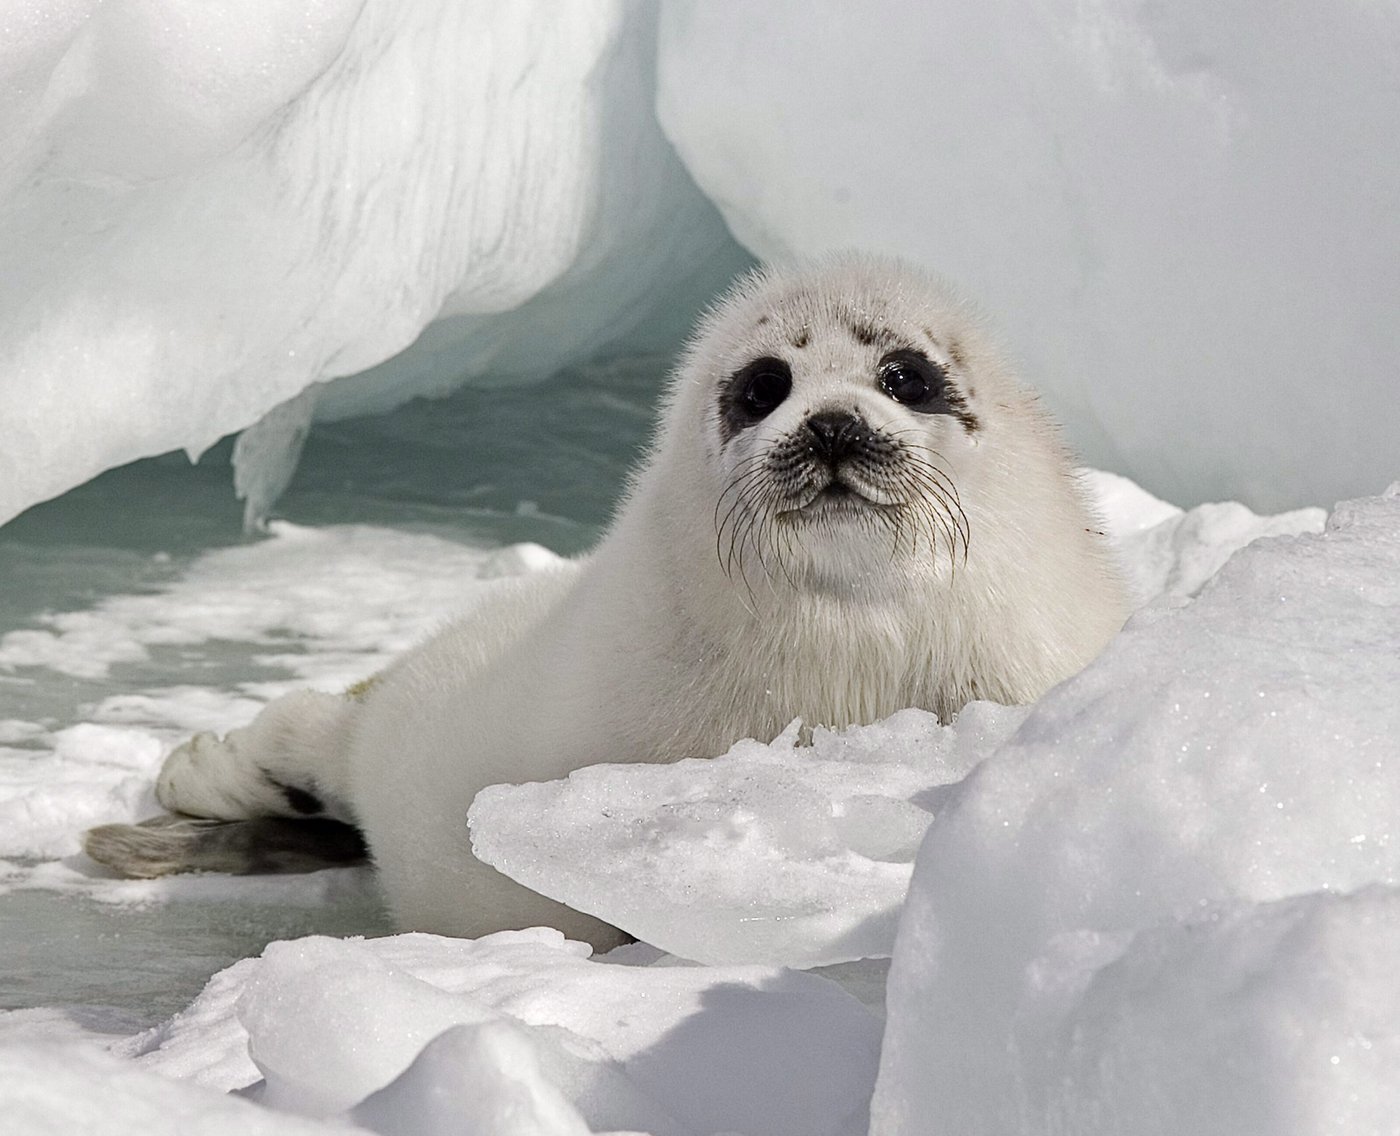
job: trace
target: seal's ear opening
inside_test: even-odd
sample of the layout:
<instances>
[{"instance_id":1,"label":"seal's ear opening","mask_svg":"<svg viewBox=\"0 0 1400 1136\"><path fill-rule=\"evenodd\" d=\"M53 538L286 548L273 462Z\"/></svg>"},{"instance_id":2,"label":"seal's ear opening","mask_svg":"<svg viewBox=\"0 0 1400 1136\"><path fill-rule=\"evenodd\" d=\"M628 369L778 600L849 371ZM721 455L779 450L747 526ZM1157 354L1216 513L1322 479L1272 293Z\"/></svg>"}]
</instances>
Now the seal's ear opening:
<instances>
[{"instance_id":1,"label":"seal's ear opening","mask_svg":"<svg viewBox=\"0 0 1400 1136\"><path fill-rule=\"evenodd\" d=\"M85 834L84 849L90 858L126 877L147 878L197 871L212 871L238 875L300 873L358 863L367 859L367 849L360 831L343 822L321 818L299 820L270 817L241 820L220 820L165 814L133 825L113 824L93 828Z\"/></svg>"}]
</instances>

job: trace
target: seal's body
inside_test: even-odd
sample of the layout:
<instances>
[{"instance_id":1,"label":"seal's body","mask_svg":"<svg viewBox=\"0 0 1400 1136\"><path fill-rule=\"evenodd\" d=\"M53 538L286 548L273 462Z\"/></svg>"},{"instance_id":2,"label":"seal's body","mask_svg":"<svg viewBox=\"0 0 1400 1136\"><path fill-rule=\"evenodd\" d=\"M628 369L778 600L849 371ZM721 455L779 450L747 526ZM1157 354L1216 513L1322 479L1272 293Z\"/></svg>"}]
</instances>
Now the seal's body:
<instances>
[{"instance_id":1,"label":"seal's body","mask_svg":"<svg viewBox=\"0 0 1400 1136\"><path fill-rule=\"evenodd\" d=\"M221 739L202 734L171 754L159 778L158 797L168 809L198 817L337 816L362 829L396 919L403 928L467 935L545 922L601 946L618 941L616 930L528 891L472 857L465 815L477 791L492 783L554 779L586 764L717 755L741 737L772 738L792 720L839 727L919 705L947 719L972 698L1026 703L1091 660L1126 617L1126 597L1056 429L986 338L966 306L935 281L894 261L848 256L791 271L767 270L745 281L703 321L675 375L653 447L602 544L583 560L501 584L471 612L350 696L305 692L272 703L250 726ZM94 853L123 870L140 870L132 844L97 843Z\"/></svg>"}]
</instances>

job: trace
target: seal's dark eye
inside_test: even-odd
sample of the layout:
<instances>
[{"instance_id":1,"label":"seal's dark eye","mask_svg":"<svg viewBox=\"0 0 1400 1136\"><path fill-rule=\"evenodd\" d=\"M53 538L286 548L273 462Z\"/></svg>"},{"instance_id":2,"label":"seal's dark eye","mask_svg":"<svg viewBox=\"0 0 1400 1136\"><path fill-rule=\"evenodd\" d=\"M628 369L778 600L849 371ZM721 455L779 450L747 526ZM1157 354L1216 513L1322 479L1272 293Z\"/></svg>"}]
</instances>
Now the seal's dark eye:
<instances>
[{"instance_id":1,"label":"seal's dark eye","mask_svg":"<svg viewBox=\"0 0 1400 1136\"><path fill-rule=\"evenodd\" d=\"M881 359L878 369L881 388L895 401L913 410L925 413L949 413L950 407L944 395L948 377L942 368L920 353L912 350L897 350L887 354Z\"/></svg>"},{"instance_id":2,"label":"seal's dark eye","mask_svg":"<svg viewBox=\"0 0 1400 1136\"><path fill-rule=\"evenodd\" d=\"M751 421L758 421L772 413L789 395L792 385L792 378L790 366L781 359L766 357L753 361L736 374L733 390L737 409Z\"/></svg>"}]
</instances>

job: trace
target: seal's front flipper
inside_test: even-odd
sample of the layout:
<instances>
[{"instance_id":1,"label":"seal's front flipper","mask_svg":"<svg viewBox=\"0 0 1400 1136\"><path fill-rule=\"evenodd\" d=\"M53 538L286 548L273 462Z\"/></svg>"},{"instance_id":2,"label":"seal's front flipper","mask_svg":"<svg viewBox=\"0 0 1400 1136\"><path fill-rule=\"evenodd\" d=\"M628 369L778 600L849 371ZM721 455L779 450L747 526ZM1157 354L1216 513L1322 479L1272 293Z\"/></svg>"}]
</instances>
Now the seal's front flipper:
<instances>
[{"instance_id":1,"label":"seal's front flipper","mask_svg":"<svg viewBox=\"0 0 1400 1136\"><path fill-rule=\"evenodd\" d=\"M367 850L360 832L350 824L322 818L299 820L270 817L226 821L165 814L134 825L110 824L88 830L83 847L92 859L128 877L151 878L184 872L211 871L238 874L300 873L357 863L367 858Z\"/></svg>"}]
</instances>

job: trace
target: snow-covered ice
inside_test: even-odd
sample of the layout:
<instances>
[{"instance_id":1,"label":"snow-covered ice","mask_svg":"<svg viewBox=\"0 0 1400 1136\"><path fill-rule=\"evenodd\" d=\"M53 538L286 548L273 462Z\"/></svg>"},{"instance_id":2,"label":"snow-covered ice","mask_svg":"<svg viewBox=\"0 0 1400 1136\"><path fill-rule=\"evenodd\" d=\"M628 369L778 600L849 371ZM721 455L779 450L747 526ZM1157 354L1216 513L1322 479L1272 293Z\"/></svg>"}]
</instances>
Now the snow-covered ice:
<instances>
[{"instance_id":1,"label":"snow-covered ice","mask_svg":"<svg viewBox=\"0 0 1400 1136\"><path fill-rule=\"evenodd\" d=\"M856 246L908 256L964 285L989 308L1090 463L1121 471L1174 502L1237 499L1271 510L1373 493L1395 477L1394 423L1400 420L1400 207L1400 85L1400 7L1392 2L1318 6L1255 0L1142 3L1135 0L994 0L931 4L892 0L814 6L801 0L667 0L662 10L658 104L662 123L690 170L749 250L764 257Z\"/></svg>"},{"instance_id":2,"label":"snow-covered ice","mask_svg":"<svg viewBox=\"0 0 1400 1136\"><path fill-rule=\"evenodd\" d=\"M483 550L424 533L276 522L266 538L171 565L142 590L40 615L0 638L5 706L0 940L17 969L0 1025L0 1063L15 1075L0 1106L34 1132L110 1112L114 1132L196 1116L207 1129L439 1131L450 1116L481 1131L707 1133L862 1132L880 1050L881 966L837 960L896 954L876 1131L907 1131L957 1115L973 1131L1147 1131L1172 1108L1206 1131L1328 1132L1329 1117L1354 1117L1357 1132L1394 1105L1384 1086L1396 994L1386 972L1396 923L1388 828L1400 785L1385 759L1394 731L1399 498L1381 498L1320 510L1258 518L1238 504L1175 509L1112 474L1087 474L1145 608L1100 661L1032 709L974 705L948 727L915 710L869 727L737 744L727 756L666 766L594 766L561 783L490 789L471 812L476 841L499 866L626 927L648 942L601 962L547 930L466 942L411 936L362 941L296 937L216 974L198 999L161 1023L192 979L262 945L256 930L381 930L371 878L359 869L275 879L110 880L74 853L83 826L152 812L150 788L162 748L192 728L225 728L295 684L338 686L369 671L504 575L551 561L537 545ZM69 907L73 927L123 927L139 946L53 948L20 929L44 895ZM67 679L100 687L119 674L128 688L80 707L76 721L18 715L26 689ZM134 969L72 983L100 949ZM931 824L897 946L895 930L923 831ZM260 1103L222 1100L236 1088ZM933 915L957 909L951 931Z\"/></svg>"},{"instance_id":3,"label":"snow-covered ice","mask_svg":"<svg viewBox=\"0 0 1400 1136\"><path fill-rule=\"evenodd\" d=\"M145 594L110 596L81 611L47 613L33 626L0 635L0 672L101 680L116 666L147 663L156 652L192 651L191 669L210 669L199 648L209 643L244 644L243 678L232 697L190 684L109 696L88 709L89 720L46 733L42 724L15 719L8 725L9 742L25 742L24 750L9 749L0 733L0 857L56 857L75 853L82 827L158 812L153 795L153 777L166 750L193 731L226 731L245 722L265 700L302 686L340 690L374 672L435 629L448 613L469 607L475 582L555 560L547 550L529 544L491 553L433 537L358 526L313 529L275 521L269 541L208 553L170 584ZM45 740L53 749L36 764L31 747Z\"/></svg>"},{"instance_id":4,"label":"snow-covered ice","mask_svg":"<svg viewBox=\"0 0 1400 1136\"><path fill-rule=\"evenodd\" d=\"M741 740L726 755L659 766L596 766L578 771L563 782L492 787L479 794L470 812L474 848L480 857L529 887L600 916L665 951L700 962L814 966L889 955L915 853L942 796L1021 722L1025 708L976 703L945 728L928 712L908 709L878 724L836 732L818 729L809 746L798 746L797 723L770 744Z\"/></svg>"}]
</instances>

